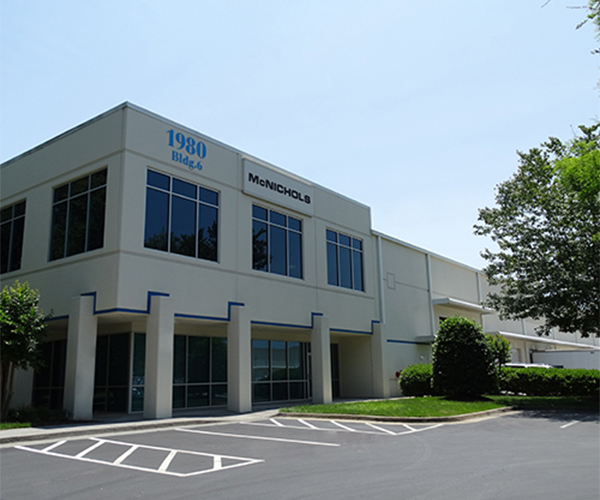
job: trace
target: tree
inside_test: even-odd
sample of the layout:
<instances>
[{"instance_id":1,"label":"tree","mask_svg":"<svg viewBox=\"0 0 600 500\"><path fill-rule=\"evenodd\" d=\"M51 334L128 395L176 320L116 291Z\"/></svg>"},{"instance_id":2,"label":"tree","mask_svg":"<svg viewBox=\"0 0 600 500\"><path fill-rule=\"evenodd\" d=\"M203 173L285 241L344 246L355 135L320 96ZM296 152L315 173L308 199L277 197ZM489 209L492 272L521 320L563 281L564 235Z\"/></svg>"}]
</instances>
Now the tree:
<instances>
[{"instance_id":1,"label":"tree","mask_svg":"<svg viewBox=\"0 0 600 500\"><path fill-rule=\"evenodd\" d=\"M38 347L45 337L45 322L49 317L42 314L38 309L39 295L37 291L30 288L27 282L22 284L17 281L11 286L5 286L0 293L1 306L0 315L1 344L0 361L1 417L5 419L12 396L12 390L15 368L22 368L37 367L40 363L40 352Z\"/></svg>"},{"instance_id":2,"label":"tree","mask_svg":"<svg viewBox=\"0 0 600 500\"><path fill-rule=\"evenodd\" d=\"M433 369L432 384L434 393L459 398L474 398L486 393L494 391L497 387L496 371L490 350L481 326L464 317L456 316L446 320L442 323L432 346L433 354Z\"/></svg>"},{"instance_id":3,"label":"tree","mask_svg":"<svg viewBox=\"0 0 600 500\"><path fill-rule=\"evenodd\" d=\"M511 346L509 341L504 337L500 335L491 334L487 334L485 337L492 355L492 358L497 369L504 364L510 361Z\"/></svg>"},{"instance_id":4,"label":"tree","mask_svg":"<svg viewBox=\"0 0 600 500\"><path fill-rule=\"evenodd\" d=\"M519 153L519 169L513 177L497 186L496 207L479 209L479 225L475 225L475 234L489 236L500 247L496 253L486 249L480 255L489 262L484 271L490 284L498 289L489 295L486 305L498 311L501 319L521 319L530 318L544 321L536 330L538 334L548 334L553 327L571 333L580 332L582 336L600 335L600 146L599 123L590 127L580 126L581 135L566 143L553 138L527 153Z\"/></svg>"},{"instance_id":5,"label":"tree","mask_svg":"<svg viewBox=\"0 0 600 500\"><path fill-rule=\"evenodd\" d=\"M596 34L596 38L600 40L600 0L589 0L587 7L585 7L588 12L586 18L575 27L578 29L585 25L588 21L592 21L595 26ZM591 52L594 54L600 54L600 49L596 49Z\"/></svg>"}]
</instances>

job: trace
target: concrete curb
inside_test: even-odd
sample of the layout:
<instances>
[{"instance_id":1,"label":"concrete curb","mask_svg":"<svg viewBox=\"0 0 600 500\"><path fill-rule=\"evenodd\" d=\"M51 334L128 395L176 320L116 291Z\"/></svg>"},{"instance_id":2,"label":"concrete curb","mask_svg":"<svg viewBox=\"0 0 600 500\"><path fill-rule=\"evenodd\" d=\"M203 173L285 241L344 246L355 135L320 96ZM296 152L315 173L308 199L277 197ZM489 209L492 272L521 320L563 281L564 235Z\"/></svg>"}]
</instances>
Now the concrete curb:
<instances>
[{"instance_id":1,"label":"concrete curb","mask_svg":"<svg viewBox=\"0 0 600 500\"><path fill-rule=\"evenodd\" d=\"M359 415L319 413L306 413L286 412L280 411L278 415L282 417L321 419L354 420L360 420L384 422L411 423L432 423L457 422L480 418L508 412L516 410L514 407L504 407L480 412L458 415L443 417L395 417L387 416Z\"/></svg>"},{"instance_id":2,"label":"concrete curb","mask_svg":"<svg viewBox=\"0 0 600 500\"><path fill-rule=\"evenodd\" d=\"M219 417L184 417L159 420L153 420L107 423L92 423L81 425L66 425L58 427L48 427L40 428L32 427L26 428L8 429L0 431L0 446L13 445L21 443L29 443L35 441L44 441L90 435L96 436L110 434L118 434L159 430L163 430L176 427L188 427L202 425L250 421L262 418L269 418L277 414L278 410L266 411Z\"/></svg>"}]
</instances>

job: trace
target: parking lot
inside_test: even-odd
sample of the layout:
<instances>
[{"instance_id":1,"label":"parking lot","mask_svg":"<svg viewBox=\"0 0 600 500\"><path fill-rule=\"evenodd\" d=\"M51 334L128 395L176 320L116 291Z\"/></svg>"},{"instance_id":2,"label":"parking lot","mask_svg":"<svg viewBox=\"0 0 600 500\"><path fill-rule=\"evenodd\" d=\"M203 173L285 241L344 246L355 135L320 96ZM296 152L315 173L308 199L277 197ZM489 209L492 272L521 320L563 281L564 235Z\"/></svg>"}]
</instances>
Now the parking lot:
<instances>
[{"instance_id":1,"label":"parking lot","mask_svg":"<svg viewBox=\"0 0 600 500\"><path fill-rule=\"evenodd\" d=\"M598 415L586 413L529 412L525 414L509 414L483 420L451 424L408 424L276 417L247 422L214 424L116 435L86 436L13 446L2 450L1 500L133 498L161 499L212 498L218 499L257 498L289 499L310 498L393 498L397 499L544 498L595 499L600 497L599 469L600 455Z\"/></svg>"}]
</instances>

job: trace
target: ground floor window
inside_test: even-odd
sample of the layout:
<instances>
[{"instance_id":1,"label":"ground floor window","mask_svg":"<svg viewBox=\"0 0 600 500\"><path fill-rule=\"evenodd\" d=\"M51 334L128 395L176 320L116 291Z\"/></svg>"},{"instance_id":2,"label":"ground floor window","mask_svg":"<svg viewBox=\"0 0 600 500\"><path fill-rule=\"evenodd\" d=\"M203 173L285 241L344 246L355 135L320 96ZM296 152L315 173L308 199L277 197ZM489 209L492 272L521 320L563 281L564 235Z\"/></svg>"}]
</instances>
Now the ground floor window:
<instances>
[{"instance_id":1,"label":"ground floor window","mask_svg":"<svg viewBox=\"0 0 600 500\"><path fill-rule=\"evenodd\" d=\"M308 399L309 383L307 356L308 350L306 343L296 342L262 340L254 339L252 343L252 379L253 401L257 403L262 402Z\"/></svg>"},{"instance_id":2,"label":"ground floor window","mask_svg":"<svg viewBox=\"0 0 600 500\"><path fill-rule=\"evenodd\" d=\"M135 333L134 338L132 364L132 381L131 404L131 412L143 411L144 397L145 371L146 337L146 335L142 333Z\"/></svg>"},{"instance_id":3,"label":"ground floor window","mask_svg":"<svg viewBox=\"0 0 600 500\"><path fill-rule=\"evenodd\" d=\"M227 405L227 338L174 335L173 391L173 409Z\"/></svg>"},{"instance_id":4,"label":"ground floor window","mask_svg":"<svg viewBox=\"0 0 600 500\"><path fill-rule=\"evenodd\" d=\"M129 373L130 359L130 333L117 334L97 337L95 372L94 402L93 407L94 411L124 412L128 411Z\"/></svg>"},{"instance_id":5,"label":"ground floor window","mask_svg":"<svg viewBox=\"0 0 600 500\"><path fill-rule=\"evenodd\" d=\"M330 348L331 364L332 393L333 398L336 398L340 397L340 387L339 364L339 344L331 344Z\"/></svg>"},{"instance_id":6,"label":"ground floor window","mask_svg":"<svg viewBox=\"0 0 600 500\"><path fill-rule=\"evenodd\" d=\"M36 371L34 377L32 401L34 406L48 407L52 409L61 409L63 405L65 375L66 357L66 340L45 342L41 348L42 354L42 365L40 369Z\"/></svg>"}]
</instances>

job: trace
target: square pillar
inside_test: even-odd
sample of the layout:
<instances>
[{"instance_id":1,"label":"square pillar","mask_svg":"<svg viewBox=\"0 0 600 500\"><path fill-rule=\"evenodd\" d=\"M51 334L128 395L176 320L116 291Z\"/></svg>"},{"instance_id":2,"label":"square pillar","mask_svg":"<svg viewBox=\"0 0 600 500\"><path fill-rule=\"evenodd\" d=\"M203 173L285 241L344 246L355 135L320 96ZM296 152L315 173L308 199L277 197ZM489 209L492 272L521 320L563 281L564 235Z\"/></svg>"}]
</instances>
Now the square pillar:
<instances>
[{"instance_id":1,"label":"square pillar","mask_svg":"<svg viewBox=\"0 0 600 500\"><path fill-rule=\"evenodd\" d=\"M147 319L146 338L145 379L144 402L144 417L149 419L168 418L172 416L173 357L174 341L174 309L173 298L155 295L150 298L150 312Z\"/></svg>"},{"instance_id":2,"label":"square pillar","mask_svg":"<svg viewBox=\"0 0 600 500\"><path fill-rule=\"evenodd\" d=\"M314 314L313 317L313 326L311 336L312 389L313 395L313 402L317 404L328 404L332 402L331 356L330 351L330 338L329 319L321 315Z\"/></svg>"},{"instance_id":3,"label":"square pillar","mask_svg":"<svg viewBox=\"0 0 600 500\"><path fill-rule=\"evenodd\" d=\"M230 318L227 328L228 383L228 410L239 413L250 412L252 408L252 375L251 360L252 356L251 335L251 323L248 310L241 304L230 304L229 314Z\"/></svg>"},{"instance_id":4,"label":"square pillar","mask_svg":"<svg viewBox=\"0 0 600 500\"><path fill-rule=\"evenodd\" d=\"M383 325L377 321L372 322L371 351L371 356L373 387L373 396L380 398L390 398L389 375L386 377L385 369L386 370L384 355L385 340L383 334Z\"/></svg>"},{"instance_id":5,"label":"square pillar","mask_svg":"<svg viewBox=\"0 0 600 500\"><path fill-rule=\"evenodd\" d=\"M71 306L68 325L64 401L64 407L73 420L91 420L93 415L93 404L96 352L97 328L97 318L94 314L94 296L79 296L71 299Z\"/></svg>"}]
</instances>

